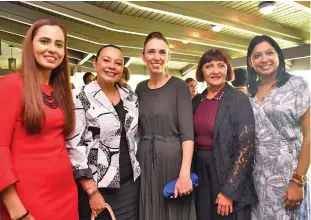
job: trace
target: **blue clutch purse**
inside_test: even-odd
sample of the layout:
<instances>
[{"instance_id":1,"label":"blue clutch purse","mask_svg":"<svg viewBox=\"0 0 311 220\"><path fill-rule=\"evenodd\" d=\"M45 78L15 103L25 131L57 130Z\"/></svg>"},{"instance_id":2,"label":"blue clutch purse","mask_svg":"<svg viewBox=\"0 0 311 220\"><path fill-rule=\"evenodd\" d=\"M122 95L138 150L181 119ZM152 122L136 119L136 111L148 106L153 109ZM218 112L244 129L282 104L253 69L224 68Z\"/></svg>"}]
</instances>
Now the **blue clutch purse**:
<instances>
[{"instance_id":1,"label":"blue clutch purse","mask_svg":"<svg viewBox=\"0 0 311 220\"><path fill-rule=\"evenodd\" d=\"M169 199L173 199L174 197L175 183L176 185L177 180L172 180L174 181L171 181L164 186L163 190L163 194L165 198ZM195 173L191 173L190 176L190 178L192 182L194 188L198 186L199 185L198 182L198 177Z\"/></svg>"}]
</instances>

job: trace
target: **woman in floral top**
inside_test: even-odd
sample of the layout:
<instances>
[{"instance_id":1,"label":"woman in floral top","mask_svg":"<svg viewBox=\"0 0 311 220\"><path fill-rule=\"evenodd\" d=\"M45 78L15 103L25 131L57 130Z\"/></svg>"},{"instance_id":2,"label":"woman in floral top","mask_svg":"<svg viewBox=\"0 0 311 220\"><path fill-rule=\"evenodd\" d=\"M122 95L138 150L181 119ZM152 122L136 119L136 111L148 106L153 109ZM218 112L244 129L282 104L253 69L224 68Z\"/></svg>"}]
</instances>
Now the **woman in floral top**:
<instances>
[{"instance_id":1,"label":"woman in floral top","mask_svg":"<svg viewBox=\"0 0 311 220\"><path fill-rule=\"evenodd\" d=\"M253 174L257 193L259 198L259 202L257 206L253 208L252 219L255 220L295 220L305 220L310 219L310 200L308 196L306 180L306 176L310 161L310 93L306 82L300 77L292 76L285 71L285 61L281 50L277 43L271 38L267 36L257 36L252 40L248 49L247 59L248 61L248 80L249 84L248 89L255 117L256 149L255 161Z\"/></svg>"}]
</instances>

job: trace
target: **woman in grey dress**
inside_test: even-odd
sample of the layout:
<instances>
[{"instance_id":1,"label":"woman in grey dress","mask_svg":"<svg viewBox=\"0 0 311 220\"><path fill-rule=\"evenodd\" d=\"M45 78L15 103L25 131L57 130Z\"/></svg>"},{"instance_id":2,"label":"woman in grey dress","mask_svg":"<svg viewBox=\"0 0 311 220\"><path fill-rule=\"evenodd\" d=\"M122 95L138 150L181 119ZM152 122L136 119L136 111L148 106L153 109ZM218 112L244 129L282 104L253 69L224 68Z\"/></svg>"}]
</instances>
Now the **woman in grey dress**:
<instances>
[{"instance_id":1,"label":"woman in grey dress","mask_svg":"<svg viewBox=\"0 0 311 220\"><path fill-rule=\"evenodd\" d=\"M310 185L306 183L306 176L310 161L310 93L306 82L300 77L292 76L285 71L285 61L281 50L277 43L271 38L263 35L255 37L251 42L249 47L247 56L248 74L250 100L253 107L255 118L255 127L256 139L255 141L256 151L253 175L256 189L259 199L259 204L253 209L252 220L308 220L311 218L310 213L310 200L308 191Z\"/></svg>"},{"instance_id":2,"label":"woman in grey dress","mask_svg":"<svg viewBox=\"0 0 311 220\"><path fill-rule=\"evenodd\" d=\"M168 43L164 36L158 32L153 32L147 36L144 45L144 49L141 56L150 72L150 79L139 83L136 90L139 100L139 129L141 137L138 147L138 159L141 166L140 218L140 220L189 220L191 202L191 198L192 184L190 177L190 171L194 145L193 140L193 122L191 98L186 83L182 80L165 73L165 68L170 58ZM163 195L163 187L170 181L177 179L175 190L175 195L176 199L166 200Z\"/></svg>"}]
</instances>

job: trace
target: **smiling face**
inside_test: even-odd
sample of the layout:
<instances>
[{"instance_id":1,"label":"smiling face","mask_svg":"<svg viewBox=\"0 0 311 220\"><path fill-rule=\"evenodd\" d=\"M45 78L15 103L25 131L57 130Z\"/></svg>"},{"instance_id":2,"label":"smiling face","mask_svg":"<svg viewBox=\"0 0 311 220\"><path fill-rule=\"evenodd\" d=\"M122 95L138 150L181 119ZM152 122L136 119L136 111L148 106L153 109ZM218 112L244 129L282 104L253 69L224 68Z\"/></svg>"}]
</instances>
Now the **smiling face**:
<instances>
[{"instance_id":1,"label":"smiling face","mask_svg":"<svg viewBox=\"0 0 311 220\"><path fill-rule=\"evenodd\" d=\"M170 56L168 45L162 40L161 39L153 38L146 43L144 50L141 56L151 74L161 74L165 73L165 68L168 62L169 62Z\"/></svg>"},{"instance_id":2,"label":"smiling face","mask_svg":"<svg viewBox=\"0 0 311 220\"><path fill-rule=\"evenodd\" d=\"M228 68L225 62L221 61L210 61L212 62L205 63L202 68L202 71L204 79L209 86L212 87L221 87L225 85L226 80L227 76L227 72Z\"/></svg>"},{"instance_id":3,"label":"smiling face","mask_svg":"<svg viewBox=\"0 0 311 220\"><path fill-rule=\"evenodd\" d=\"M251 54L250 64L255 70L259 75L261 77L267 77L276 76L276 74L278 70L279 64L279 60L278 55L276 51L272 46L272 45L265 41L256 45Z\"/></svg>"},{"instance_id":4,"label":"smiling face","mask_svg":"<svg viewBox=\"0 0 311 220\"><path fill-rule=\"evenodd\" d=\"M107 47L102 49L97 59L93 63L95 70L96 68L97 76L97 80L101 81L105 83L110 83L114 84L116 82L121 78L123 69L123 55L121 51L120 50L113 47Z\"/></svg>"},{"instance_id":5,"label":"smiling face","mask_svg":"<svg viewBox=\"0 0 311 220\"><path fill-rule=\"evenodd\" d=\"M44 70L51 71L57 67L61 64L64 58L65 54L65 38L64 34L62 30L59 26L53 25L54 26L49 25L45 25L38 28L38 29L33 39L33 51L34 55L38 68Z\"/></svg>"}]
</instances>

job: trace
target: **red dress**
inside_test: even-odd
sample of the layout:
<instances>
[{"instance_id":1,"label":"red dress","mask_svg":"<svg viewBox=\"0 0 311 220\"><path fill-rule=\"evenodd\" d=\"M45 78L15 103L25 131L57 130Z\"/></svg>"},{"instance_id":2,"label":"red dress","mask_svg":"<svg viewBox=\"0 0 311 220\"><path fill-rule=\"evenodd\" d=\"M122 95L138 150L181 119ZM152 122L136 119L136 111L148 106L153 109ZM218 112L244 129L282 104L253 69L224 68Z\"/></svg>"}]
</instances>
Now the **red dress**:
<instances>
[{"instance_id":1,"label":"red dress","mask_svg":"<svg viewBox=\"0 0 311 220\"><path fill-rule=\"evenodd\" d=\"M41 133L30 137L21 126L20 116L22 103L22 77L18 74L10 74L0 79L0 162L0 192L11 184L16 182L16 190L25 208L28 209L36 220L78 220L78 203L77 190L73 175L72 168L65 144L63 131L64 117L63 113L60 108L52 109L43 104L45 109L46 117ZM0 215L0 220L5 220L10 219L6 210L2 205ZM46 94L50 94L52 88L47 85L42 85L42 88Z\"/></svg>"}]
</instances>

